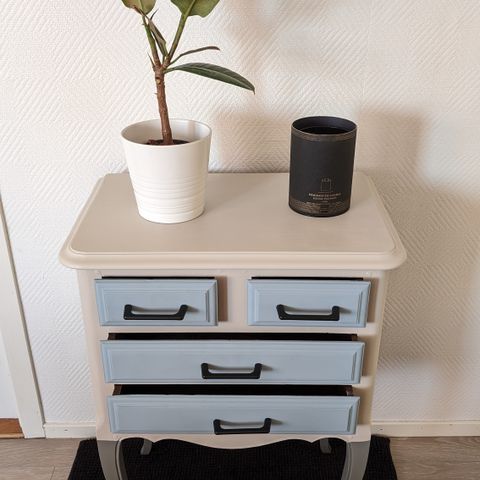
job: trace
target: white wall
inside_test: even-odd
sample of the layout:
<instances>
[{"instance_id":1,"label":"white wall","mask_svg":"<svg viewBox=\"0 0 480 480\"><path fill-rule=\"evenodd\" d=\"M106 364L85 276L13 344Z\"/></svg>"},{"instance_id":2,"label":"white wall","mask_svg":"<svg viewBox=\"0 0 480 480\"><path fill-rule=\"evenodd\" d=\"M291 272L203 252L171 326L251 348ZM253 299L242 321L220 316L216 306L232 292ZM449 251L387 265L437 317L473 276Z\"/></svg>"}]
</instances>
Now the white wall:
<instances>
[{"instance_id":1,"label":"white wall","mask_svg":"<svg viewBox=\"0 0 480 480\"><path fill-rule=\"evenodd\" d=\"M6 356L1 331L0 334L0 386L1 384L0 393L0 418L17 418L17 408L9 368L7 364Z\"/></svg>"},{"instance_id":2,"label":"white wall","mask_svg":"<svg viewBox=\"0 0 480 480\"><path fill-rule=\"evenodd\" d=\"M4 341L2 334L2 328L5 312L3 308L0 312L0 418L17 418L17 406L11 376L10 368L7 362L7 358ZM0 286L2 287L8 283L11 277L11 270L7 270L1 260L4 256L8 257L9 253L6 248L7 244L7 239L3 227L4 223L2 206L0 200ZM10 300L4 292L4 288L0 288L0 305L4 306L6 302Z\"/></svg>"},{"instance_id":3,"label":"white wall","mask_svg":"<svg viewBox=\"0 0 480 480\"><path fill-rule=\"evenodd\" d=\"M200 55L198 61L217 61L246 75L257 86L257 95L178 72L169 79L170 110L174 116L201 119L214 127L213 170L287 171L288 165L290 121L304 115L327 114L349 117L360 124L356 166L373 177L409 252L408 264L392 277L374 413L375 420L479 421L480 385L476 372L480 371L480 266L479 262L480 214L480 87L480 3L476 0L223 0L209 19L192 19L185 48L218 43L223 52ZM145 42L138 18L117 0L70 2L58 0L2 2L2 25L0 95L0 183L47 422L92 421L93 412L75 273L58 265L57 252L98 177L125 169L118 133L125 124L157 115ZM177 11L165 0L159 0L162 18L170 24Z\"/></svg>"}]
</instances>

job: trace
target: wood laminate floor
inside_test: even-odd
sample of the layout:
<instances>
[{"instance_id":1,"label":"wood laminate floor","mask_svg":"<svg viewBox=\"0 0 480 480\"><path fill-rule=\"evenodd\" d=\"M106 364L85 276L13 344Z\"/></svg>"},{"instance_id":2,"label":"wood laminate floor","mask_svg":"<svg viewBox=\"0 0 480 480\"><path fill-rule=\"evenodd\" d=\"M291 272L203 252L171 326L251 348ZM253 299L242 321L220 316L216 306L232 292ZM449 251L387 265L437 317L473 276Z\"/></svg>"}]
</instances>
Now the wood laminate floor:
<instances>
[{"instance_id":1,"label":"wood laminate floor","mask_svg":"<svg viewBox=\"0 0 480 480\"><path fill-rule=\"evenodd\" d=\"M23 433L18 419L14 418L15 419L9 418L10 419L4 418L0 418L0 438L23 438Z\"/></svg>"},{"instance_id":2,"label":"wood laminate floor","mask_svg":"<svg viewBox=\"0 0 480 480\"><path fill-rule=\"evenodd\" d=\"M399 480L422 480L426 479L445 480L480 480L480 437L441 437L439 438L395 438L391 440L391 448L398 475ZM5 439L0 441L0 480L66 480L78 446L79 440L53 439L43 440Z\"/></svg>"}]
</instances>

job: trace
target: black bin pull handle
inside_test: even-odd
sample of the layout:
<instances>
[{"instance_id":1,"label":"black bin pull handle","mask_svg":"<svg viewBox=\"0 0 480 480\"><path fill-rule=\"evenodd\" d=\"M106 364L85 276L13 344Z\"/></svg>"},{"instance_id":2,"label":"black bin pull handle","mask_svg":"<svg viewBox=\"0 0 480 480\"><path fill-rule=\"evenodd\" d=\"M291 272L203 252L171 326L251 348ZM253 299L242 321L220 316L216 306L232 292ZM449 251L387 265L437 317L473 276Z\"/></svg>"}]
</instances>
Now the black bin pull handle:
<instances>
[{"instance_id":1,"label":"black bin pull handle","mask_svg":"<svg viewBox=\"0 0 480 480\"><path fill-rule=\"evenodd\" d=\"M176 313L163 314L134 313L133 312L133 306L127 303L124 308L124 312L123 316L124 320L138 320L161 321L183 321L188 310L188 305L182 304Z\"/></svg>"},{"instance_id":2,"label":"black bin pull handle","mask_svg":"<svg viewBox=\"0 0 480 480\"><path fill-rule=\"evenodd\" d=\"M258 379L260 378L263 366L261 363L256 363L252 371L245 373L238 373L226 372L214 373L209 370L210 367L208 363L201 363L201 373L203 379Z\"/></svg>"},{"instance_id":3,"label":"black bin pull handle","mask_svg":"<svg viewBox=\"0 0 480 480\"><path fill-rule=\"evenodd\" d=\"M280 320L315 321L339 321L340 317L340 307L336 306L333 306L330 314L307 314L309 315L301 314L290 314L286 312L284 305L280 304L276 306L277 313Z\"/></svg>"},{"instance_id":4,"label":"black bin pull handle","mask_svg":"<svg viewBox=\"0 0 480 480\"><path fill-rule=\"evenodd\" d=\"M223 428L221 425L221 420L215 419L213 422L214 431L215 435L238 434L269 434L271 429L272 419L266 417L262 426L257 428Z\"/></svg>"}]
</instances>

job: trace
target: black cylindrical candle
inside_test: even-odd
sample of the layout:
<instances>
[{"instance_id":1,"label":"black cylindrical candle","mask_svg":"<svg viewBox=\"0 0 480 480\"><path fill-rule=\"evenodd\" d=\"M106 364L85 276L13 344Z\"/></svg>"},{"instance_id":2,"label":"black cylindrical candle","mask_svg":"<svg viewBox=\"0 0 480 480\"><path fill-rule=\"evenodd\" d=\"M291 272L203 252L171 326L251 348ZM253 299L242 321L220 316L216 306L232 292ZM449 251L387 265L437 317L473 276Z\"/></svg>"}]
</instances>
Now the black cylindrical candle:
<instances>
[{"instance_id":1,"label":"black cylindrical candle","mask_svg":"<svg viewBox=\"0 0 480 480\"><path fill-rule=\"evenodd\" d=\"M292 125L291 144L289 206L295 211L305 215L323 217L337 216L349 210L351 193L357 127L352 121L335 117L318 116L298 119Z\"/></svg>"}]
</instances>

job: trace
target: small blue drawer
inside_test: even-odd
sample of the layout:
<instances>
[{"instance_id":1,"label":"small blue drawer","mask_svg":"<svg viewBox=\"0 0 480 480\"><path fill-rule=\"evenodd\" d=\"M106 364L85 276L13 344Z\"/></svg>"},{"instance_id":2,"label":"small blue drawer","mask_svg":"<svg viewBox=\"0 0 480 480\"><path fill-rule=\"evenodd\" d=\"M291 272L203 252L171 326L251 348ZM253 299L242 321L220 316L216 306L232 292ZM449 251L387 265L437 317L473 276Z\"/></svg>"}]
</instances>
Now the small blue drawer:
<instances>
[{"instance_id":1,"label":"small blue drawer","mask_svg":"<svg viewBox=\"0 0 480 480\"><path fill-rule=\"evenodd\" d=\"M106 383L127 384L153 384L157 383L178 384L235 383L248 384L296 384L349 385L359 383L362 371L364 343L356 341L304 341L282 340L111 340L101 342L101 346L105 379Z\"/></svg>"},{"instance_id":2,"label":"small blue drawer","mask_svg":"<svg viewBox=\"0 0 480 480\"><path fill-rule=\"evenodd\" d=\"M215 279L103 279L95 281L97 305L100 324L106 326L213 326L217 324L217 283Z\"/></svg>"},{"instance_id":3,"label":"small blue drawer","mask_svg":"<svg viewBox=\"0 0 480 480\"><path fill-rule=\"evenodd\" d=\"M356 429L359 401L359 397L345 396L246 395L115 395L107 398L111 433L134 433L220 434L256 433L263 434L354 434Z\"/></svg>"},{"instance_id":4,"label":"small blue drawer","mask_svg":"<svg viewBox=\"0 0 480 480\"><path fill-rule=\"evenodd\" d=\"M370 282L358 280L307 280L273 279L254 279L248 281L248 324L255 326L306 327L365 327L367 319Z\"/></svg>"}]
</instances>

